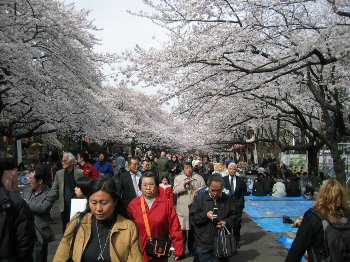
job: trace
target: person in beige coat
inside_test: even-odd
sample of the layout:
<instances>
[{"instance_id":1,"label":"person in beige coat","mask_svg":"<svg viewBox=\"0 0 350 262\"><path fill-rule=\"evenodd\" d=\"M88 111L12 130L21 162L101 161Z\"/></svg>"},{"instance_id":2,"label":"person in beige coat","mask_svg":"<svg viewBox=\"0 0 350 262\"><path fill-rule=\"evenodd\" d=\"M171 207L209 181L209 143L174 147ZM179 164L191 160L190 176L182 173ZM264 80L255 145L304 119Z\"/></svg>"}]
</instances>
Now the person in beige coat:
<instances>
[{"instance_id":1,"label":"person in beige coat","mask_svg":"<svg viewBox=\"0 0 350 262\"><path fill-rule=\"evenodd\" d=\"M193 169L191 162L185 162L183 165L183 172L179 175L175 177L174 184L174 193L177 197L177 202L176 209L179 219L183 233L184 239L184 246L186 246L186 241L190 255L194 254L194 236L190 226L189 215L189 206L192 202L195 195L196 195L200 188L205 187L205 183L203 177L197 174L192 173Z\"/></svg>"},{"instance_id":2,"label":"person in beige coat","mask_svg":"<svg viewBox=\"0 0 350 262\"><path fill-rule=\"evenodd\" d=\"M57 250L53 262L66 262L69 257L70 249L73 242L73 246L72 261L102 261L125 262L129 261L138 262L143 261L141 251L140 243L138 239L138 232L135 225L128 217L128 215L117 193L116 187L113 180L105 175L93 182L91 195L88 198L88 206L87 213L82 217L80 226L78 228L75 239L73 239L73 232L77 222L78 215L75 216L69 223Z\"/></svg>"}]
</instances>

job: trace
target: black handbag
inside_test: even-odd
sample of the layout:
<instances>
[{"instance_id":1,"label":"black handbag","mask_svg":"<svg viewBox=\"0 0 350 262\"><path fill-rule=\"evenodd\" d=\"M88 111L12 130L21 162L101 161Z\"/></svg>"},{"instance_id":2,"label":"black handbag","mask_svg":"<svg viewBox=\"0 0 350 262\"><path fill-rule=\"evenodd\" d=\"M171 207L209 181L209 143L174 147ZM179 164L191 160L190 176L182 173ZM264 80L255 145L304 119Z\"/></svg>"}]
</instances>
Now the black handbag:
<instances>
[{"instance_id":1,"label":"black handbag","mask_svg":"<svg viewBox=\"0 0 350 262\"><path fill-rule=\"evenodd\" d=\"M168 256L172 241L171 240L169 237L150 237L152 238L148 239L146 246L146 254L153 257Z\"/></svg>"},{"instance_id":2,"label":"black handbag","mask_svg":"<svg viewBox=\"0 0 350 262\"><path fill-rule=\"evenodd\" d=\"M227 258L236 255L237 251L237 243L235 238L233 234L224 226L221 227L223 228L218 229L218 231L217 235L214 239L214 248L216 257L223 258Z\"/></svg>"},{"instance_id":3,"label":"black handbag","mask_svg":"<svg viewBox=\"0 0 350 262\"><path fill-rule=\"evenodd\" d=\"M151 234L148 218L145 206L145 201L143 196L140 197L141 205L141 209L142 211L146 234L148 239L146 245L146 254L149 256L153 257L157 257L168 256L172 241L171 240L168 236L164 237L152 237Z\"/></svg>"}]
</instances>

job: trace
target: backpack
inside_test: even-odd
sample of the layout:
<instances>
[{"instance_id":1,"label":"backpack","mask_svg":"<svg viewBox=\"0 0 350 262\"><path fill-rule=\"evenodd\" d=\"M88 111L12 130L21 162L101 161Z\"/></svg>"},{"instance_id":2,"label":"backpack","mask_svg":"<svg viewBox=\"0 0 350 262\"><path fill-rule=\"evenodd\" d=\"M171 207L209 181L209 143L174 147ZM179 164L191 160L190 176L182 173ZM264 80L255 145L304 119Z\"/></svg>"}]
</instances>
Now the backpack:
<instances>
[{"instance_id":1,"label":"backpack","mask_svg":"<svg viewBox=\"0 0 350 262\"><path fill-rule=\"evenodd\" d=\"M313 209L312 212L314 214L321 220L323 228L324 234L324 243L325 257L323 257L321 261L338 262L350 262L350 223L349 218L346 224L344 223L332 223L327 220L324 216L317 211ZM317 261L314 253L312 249L312 252L314 257L314 261Z\"/></svg>"}]
</instances>

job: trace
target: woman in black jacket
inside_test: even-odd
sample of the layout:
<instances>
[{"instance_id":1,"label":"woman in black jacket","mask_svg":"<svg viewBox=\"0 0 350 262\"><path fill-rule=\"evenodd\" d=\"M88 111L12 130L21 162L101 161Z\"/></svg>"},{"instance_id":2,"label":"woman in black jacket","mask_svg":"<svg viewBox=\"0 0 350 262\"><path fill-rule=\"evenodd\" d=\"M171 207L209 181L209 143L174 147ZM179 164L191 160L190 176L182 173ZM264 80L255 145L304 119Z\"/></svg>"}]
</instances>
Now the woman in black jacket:
<instances>
[{"instance_id":1,"label":"woman in black jacket","mask_svg":"<svg viewBox=\"0 0 350 262\"><path fill-rule=\"evenodd\" d=\"M299 262L306 251L308 251L308 261L311 262L321 261L322 258L326 259L324 247L324 234L321 220L311 211L313 209L319 212L322 216L326 218L332 223L343 222L347 219L348 224L350 220L350 212L348 204L348 197L346 192L338 181L334 180L327 180L320 190L320 194L313 208L308 210L305 214L302 222L298 230L295 240L294 240L286 258L285 262ZM315 254L316 260L314 258L313 253Z\"/></svg>"}]
</instances>

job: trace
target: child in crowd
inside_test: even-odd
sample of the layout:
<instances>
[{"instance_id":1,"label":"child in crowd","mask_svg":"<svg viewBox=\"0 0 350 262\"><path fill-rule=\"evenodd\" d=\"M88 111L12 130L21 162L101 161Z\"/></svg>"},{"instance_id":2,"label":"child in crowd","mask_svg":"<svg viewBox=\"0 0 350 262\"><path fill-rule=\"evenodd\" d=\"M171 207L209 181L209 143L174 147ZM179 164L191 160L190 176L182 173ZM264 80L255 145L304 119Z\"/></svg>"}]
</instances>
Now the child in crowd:
<instances>
[{"instance_id":1,"label":"child in crowd","mask_svg":"<svg viewBox=\"0 0 350 262\"><path fill-rule=\"evenodd\" d=\"M169 184L169 180L167 176L162 176L161 178L161 182L159 186L159 193L162 198L166 200L170 200L172 204L173 202L174 204L174 198L173 189L171 185Z\"/></svg>"}]
</instances>

